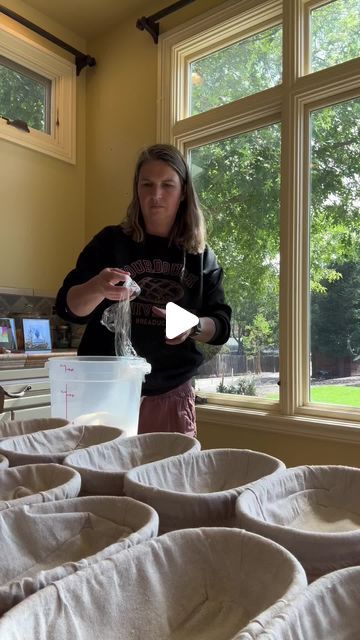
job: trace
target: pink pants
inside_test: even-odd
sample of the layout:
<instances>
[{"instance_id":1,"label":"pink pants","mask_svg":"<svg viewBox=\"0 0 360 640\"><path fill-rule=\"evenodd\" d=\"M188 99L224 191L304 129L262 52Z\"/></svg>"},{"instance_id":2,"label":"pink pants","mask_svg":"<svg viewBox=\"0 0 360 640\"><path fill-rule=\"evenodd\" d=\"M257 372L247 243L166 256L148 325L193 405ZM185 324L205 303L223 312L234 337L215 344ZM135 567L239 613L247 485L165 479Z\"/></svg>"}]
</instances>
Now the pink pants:
<instances>
[{"instance_id":1,"label":"pink pants","mask_svg":"<svg viewBox=\"0 0 360 640\"><path fill-rule=\"evenodd\" d=\"M174 389L166 393L154 396L144 396L141 401L139 419L139 424L138 433L169 432L179 432L191 436L196 436L195 397L195 393L190 380Z\"/></svg>"}]
</instances>

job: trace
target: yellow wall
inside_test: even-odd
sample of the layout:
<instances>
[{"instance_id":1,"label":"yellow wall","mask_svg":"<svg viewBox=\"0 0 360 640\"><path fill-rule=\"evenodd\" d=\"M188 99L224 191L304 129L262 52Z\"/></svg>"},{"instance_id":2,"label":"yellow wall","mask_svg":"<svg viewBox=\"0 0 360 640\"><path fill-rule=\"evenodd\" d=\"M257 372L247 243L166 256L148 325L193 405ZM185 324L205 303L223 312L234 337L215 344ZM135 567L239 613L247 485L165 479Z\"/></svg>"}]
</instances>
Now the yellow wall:
<instances>
[{"instance_id":1,"label":"yellow wall","mask_svg":"<svg viewBox=\"0 0 360 640\"><path fill-rule=\"evenodd\" d=\"M139 9L132 17L104 36L89 43L89 49L97 60L97 68L87 76L87 113L86 238L90 237L106 224L117 224L124 216L131 196L133 171L137 155L143 147L156 142L157 61L158 49L148 33L140 31L135 26L136 18L144 14ZM223 4L221 0L198 0L197 2L182 9L160 21L160 32L162 33L217 5ZM151 11L154 13L165 6L163 0L153 3ZM145 14L148 15L148 2Z\"/></svg>"},{"instance_id":2,"label":"yellow wall","mask_svg":"<svg viewBox=\"0 0 360 640\"><path fill-rule=\"evenodd\" d=\"M327 465L334 464L340 464L360 467L360 444L343 442L318 438L303 437L299 435L290 435L267 430L248 428L242 425L239 418L239 425L216 424L207 422L205 418L198 420L198 436L203 449L230 447L256 450L272 455L282 460L288 467L306 464L323 464Z\"/></svg>"},{"instance_id":3,"label":"yellow wall","mask_svg":"<svg viewBox=\"0 0 360 640\"><path fill-rule=\"evenodd\" d=\"M71 267L80 247L84 244L85 211L85 72L77 79L77 161L75 166L43 154L0 139L0 166L1 264L0 287L21 287L56 291L66 271ZM3 4L82 51L86 46L84 41L38 13L19 0L5 0ZM0 14L0 20L27 34L31 33ZM43 46L50 47L44 39L36 38Z\"/></svg>"},{"instance_id":4,"label":"yellow wall","mask_svg":"<svg viewBox=\"0 0 360 640\"><path fill-rule=\"evenodd\" d=\"M1 236L7 240L2 242L0 287L31 288L56 291L64 276L73 265L85 241L105 225L118 222L124 215L131 194L131 181L136 155L143 146L154 142L156 133L157 48L148 34L135 28L136 18L148 13L148 2L131 18L101 38L89 43L33 9L21 0L4 0L4 5L74 46L95 56L97 60L97 67L83 71L77 81L77 161L75 166L0 139L0 163L2 170L0 185L0 211L2 223L6 225L6 232ZM161 32L222 3L221 0L200 0L161 21ZM29 35L41 44L65 55L59 49L0 14L0 20ZM163 1L153 2L152 13L164 7Z\"/></svg>"}]
</instances>

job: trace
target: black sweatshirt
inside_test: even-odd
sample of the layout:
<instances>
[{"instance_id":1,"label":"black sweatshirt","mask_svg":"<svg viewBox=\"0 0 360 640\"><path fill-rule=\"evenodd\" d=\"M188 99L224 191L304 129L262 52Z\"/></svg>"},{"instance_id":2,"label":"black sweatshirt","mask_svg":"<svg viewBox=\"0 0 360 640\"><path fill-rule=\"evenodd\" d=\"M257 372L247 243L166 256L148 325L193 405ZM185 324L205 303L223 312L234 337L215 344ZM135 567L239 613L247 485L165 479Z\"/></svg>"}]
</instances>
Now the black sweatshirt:
<instances>
[{"instance_id":1,"label":"black sweatshirt","mask_svg":"<svg viewBox=\"0 0 360 640\"><path fill-rule=\"evenodd\" d=\"M107 227L97 234L83 250L77 261L76 268L67 275L56 299L56 309L59 316L71 322L87 325L78 350L78 355L115 355L114 334L100 323L104 309L114 303L106 299L88 316L80 317L73 314L68 308L66 302L67 293L72 286L84 283L107 267L127 270L141 288L141 294L131 303L131 341L138 355L145 358L152 366L152 372L146 376L142 392L145 396L165 393L192 378L204 357L193 339L189 338L179 345L168 345L165 341L165 319L154 317L151 306L165 307L167 302L172 302L201 317L212 317L216 326L216 332L210 344L220 345L229 340L231 309L225 302L222 284L222 272L211 249L207 246L202 254L190 254L174 246L169 247L167 238L146 234L144 242L136 242L118 225Z\"/></svg>"}]
</instances>

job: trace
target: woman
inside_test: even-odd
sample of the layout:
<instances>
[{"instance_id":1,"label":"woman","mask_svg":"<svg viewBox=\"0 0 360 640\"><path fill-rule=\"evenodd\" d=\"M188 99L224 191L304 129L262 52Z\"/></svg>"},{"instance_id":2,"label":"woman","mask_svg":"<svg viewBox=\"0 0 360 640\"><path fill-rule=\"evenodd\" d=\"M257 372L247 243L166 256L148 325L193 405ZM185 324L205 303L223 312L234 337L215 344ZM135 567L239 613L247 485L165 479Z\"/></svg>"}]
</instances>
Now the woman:
<instances>
[{"instance_id":1,"label":"woman","mask_svg":"<svg viewBox=\"0 0 360 640\"><path fill-rule=\"evenodd\" d=\"M205 227L188 167L181 153L172 145L153 145L141 153L136 166L133 184L133 197L123 224L108 226L95 236L80 254L75 269L68 274L58 294L56 303L57 313L66 320L87 324L79 349L79 355L114 355L114 335L100 323L104 309L128 296L128 290L118 286L130 276L141 288L141 294L131 302L131 341L137 353L151 363L152 369L143 385L139 422L139 433L155 431L177 431L191 435L196 433L194 392L190 381L204 357L196 345L197 341L219 346L229 339L231 310L225 302L222 284L222 272L211 249L205 243ZM197 326L170 340L165 338L165 304L173 302L197 315L200 319Z\"/></svg>"}]
</instances>

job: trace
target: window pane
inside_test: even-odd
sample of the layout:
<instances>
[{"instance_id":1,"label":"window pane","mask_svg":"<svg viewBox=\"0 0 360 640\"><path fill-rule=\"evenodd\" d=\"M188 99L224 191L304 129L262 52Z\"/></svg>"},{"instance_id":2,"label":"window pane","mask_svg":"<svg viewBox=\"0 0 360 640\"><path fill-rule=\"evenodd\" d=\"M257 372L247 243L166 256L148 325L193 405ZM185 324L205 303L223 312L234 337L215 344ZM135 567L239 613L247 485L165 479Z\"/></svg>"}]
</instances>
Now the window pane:
<instances>
[{"instance_id":1,"label":"window pane","mask_svg":"<svg viewBox=\"0 0 360 640\"><path fill-rule=\"evenodd\" d=\"M190 115L201 113L210 109L258 92L279 84L282 78L282 26L276 26L193 62L190 66Z\"/></svg>"},{"instance_id":2,"label":"window pane","mask_svg":"<svg viewBox=\"0 0 360 640\"><path fill-rule=\"evenodd\" d=\"M346 61L360 55L360 40L359 36L360 28L360 4L359 0L334 0L317 9L314 9L311 13L311 27L312 35L311 39L312 43L311 49L312 65L312 71L317 71Z\"/></svg>"},{"instance_id":3,"label":"window pane","mask_svg":"<svg viewBox=\"0 0 360 640\"><path fill-rule=\"evenodd\" d=\"M360 124L360 99L356 99L312 112L311 118L312 134L311 185L311 223L310 227L311 287L311 401L355 406L360 407Z\"/></svg>"},{"instance_id":4,"label":"window pane","mask_svg":"<svg viewBox=\"0 0 360 640\"><path fill-rule=\"evenodd\" d=\"M18 119L24 121L31 127L38 130L50 133L50 109L51 81L20 66L5 58L0 55L0 115L4 116L12 120Z\"/></svg>"},{"instance_id":5,"label":"window pane","mask_svg":"<svg viewBox=\"0 0 360 640\"><path fill-rule=\"evenodd\" d=\"M214 354L214 348L205 344L204 351L209 360L200 369L196 382L196 388L201 391L218 391L260 396L278 399L278 305L279 283L279 196L280 174L280 128L278 124L196 148L191 153L191 168L196 188L206 217L209 242L224 270L224 283L227 299L233 310L232 335L228 343Z\"/></svg>"}]
</instances>

